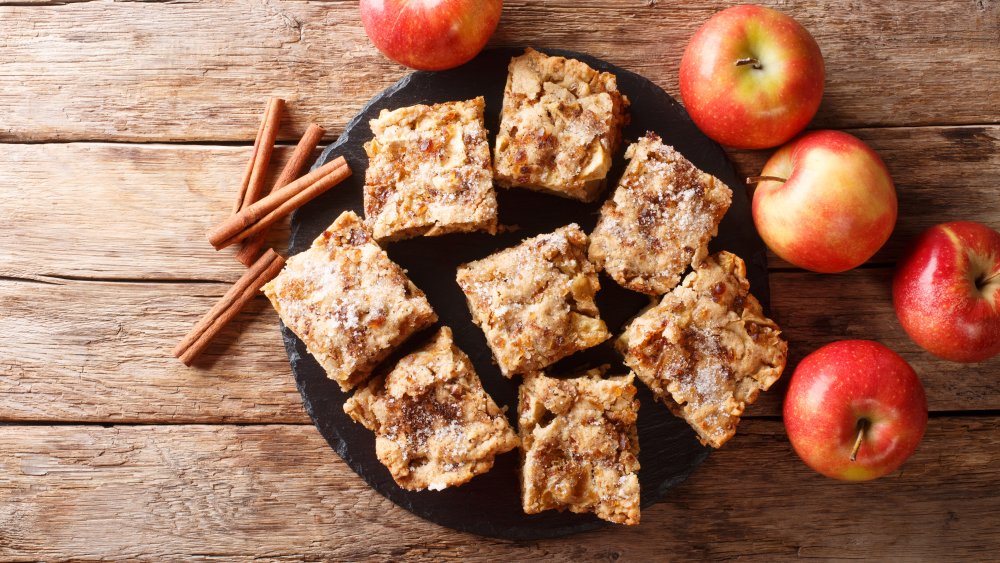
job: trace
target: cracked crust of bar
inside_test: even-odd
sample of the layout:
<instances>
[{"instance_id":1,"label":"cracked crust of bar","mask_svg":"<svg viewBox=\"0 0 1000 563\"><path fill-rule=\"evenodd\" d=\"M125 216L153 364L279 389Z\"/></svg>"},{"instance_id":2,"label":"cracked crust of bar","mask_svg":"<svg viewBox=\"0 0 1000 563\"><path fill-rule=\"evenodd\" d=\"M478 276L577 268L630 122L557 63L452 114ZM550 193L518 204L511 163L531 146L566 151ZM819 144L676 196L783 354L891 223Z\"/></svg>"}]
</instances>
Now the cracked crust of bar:
<instances>
[{"instance_id":1,"label":"cracked crust of bar","mask_svg":"<svg viewBox=\"0 0 1000 563\"><path fill-rule=\"evenodd\" d=\"M721 252L705 259L683 282L655 305L633 320L615 343L625 362L662 403L692 426L702 443L717 448L733 437L745 408L780 378L786 364L787 346L776 323L765 316L759 303L750 293L744 261L729 252Z\"/></svg>"},{"instance_id":2,"label":"cracked crust of bar","mask_svg":"<svg viewBox=\"0 0 1000 563\"><path fill-rule=\"evenodd\" d=\"M640 489L637 475L639 447L636 423L639 404L636 399L633 374L604 378L605 366L563 379L552 378L540 373L526 375L519 392L519 425L522 447L522 505L526 513L533 514L552 509L567 510L578 513L592 512L602 519L622 524L637 525L640 519Z\"/></svg>"},{"instance_id":3,"label":"cracked crust of bar","mask_svg":"<svg viewBox=\"0 0 1000 563\"><path fill-rule=\"evenodd\" d=\"M283 272L262 288L284 324L300 338L328 375L345 390L351 389L368 377L376 365L411 335L437 321L437 317L423 293L374 241L370 232L354 212L343 212L333 224L316 238L309 249L288 259Z\"/></svg>"},{"instance_id":4,"label":"cracked crust of bar","mask_svg":"<svg viewBox=\"0 0 1000 563\"><path fill-rule=\"evenodd\" d=\"M599 344L611 337L593 299L600 287L596 271L586 256L587 237L575 223L552 232L527 239L518 245L501 251L480 260L461 265L457 274L457 282L465 294L473 320L482 329L502 373L507 376L539 370L573 353Z\"/></svg>"},{"instance_id":5,"label":"cracked crust of bar","mask_svg":"<svg viewBox=\"0 0 1000 563\"><path fill-rule=\"evenodd\" d=\"M596 200L604 190L608 171L621 143L621 130L628 121L628 99L619 92L614 74L598 71L577 60L545 55L529 48L524 55L513 58L510 64L494 155L496 181L502 187L521 187L588 202Z\"/></svg>"},{"instance_id":6,"label":"cracked crust of bar","mask_svg":"<svg viewBox=\"0 0 1000 563\"><path fill-rule=\"evenodd\" d=\"M731 204L732 194L730 188L716 178L700 170L670 146L664 145L657 135L649 133L627 149L626 154L630 161L615 191L602 207L601 214L591 238L589 256L598 268L605 270L617 283L631 290L652 295L662 295L677 285L685 269L700 262L708 253L708 243L717 234L719 224Z\"/></svg>"}]
</instances>

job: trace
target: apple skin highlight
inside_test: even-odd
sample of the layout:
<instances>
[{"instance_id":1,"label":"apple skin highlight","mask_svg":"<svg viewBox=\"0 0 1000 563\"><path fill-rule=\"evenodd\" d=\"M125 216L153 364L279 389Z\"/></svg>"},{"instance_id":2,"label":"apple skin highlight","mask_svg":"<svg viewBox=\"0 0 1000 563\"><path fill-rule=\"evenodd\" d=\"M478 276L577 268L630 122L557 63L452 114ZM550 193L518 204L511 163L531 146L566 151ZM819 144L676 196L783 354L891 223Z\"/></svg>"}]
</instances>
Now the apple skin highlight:
<instances>
[{"instance_id":1,"label":"apple skin highlight","mask_svg":"<svg viewBox=\"0 0 1000 563\"><path fill-rule=\"evenodd\" d=\"M367 35L375 46L388 58L413 69L434 71L454 68L474 58L483 48L497 27L502 12L503 0L360 0L361 19Z\"/></svg>"},{"instance_id":2,"label":"apple skin highlight","mask_svg":"<svg viewBox=\"0 0 1000 563\"><path fill-rule=\"evenodd\" d=\"M778 150L768 161L760 175L784 178L784 182L769 180L759 182L753 195L752 214L757 230L769 248L783 259L795 265L815 272L836 273L857 267L872 257L891 235L897 219L898 205L895 188L887 167L877 154L860 139L839 131L821 130L804 134Z\"/></svg>"},{"instance_id":3,"label":"apple skin highlight","mask_svg":"<svg viewBox=\"0 0 1000 563\"><path fill-rule=\"evenodd\" d=\"M897 316L903 328L916 343L936 356L950 361L970 363L984 361L1000 353L1000 233L980 223L961 221L940 224L927 229L915 239L897 265L893 280L893 301Z\"/></svg>"},{"instance_id":4,"label":"apple skin highlight","mask_svg":"<svg viewBox=\"0 0 1000 563\"><path fill-rule=\"evenodd\" d=\"M825 66L819 46L807 30L792 18L776 10L753 5L741 5L718 12L698 29L688 44L683 55L679 73L680 92L685 106L694 121L705 134L723 145L746 149L770 148L786 142L805 128L817 112L822 98L825 78Z\"/></svg>"},{"instance_id":5,"label":"apple skin highlight","mask_svg":"<svg viewBox=\"0 0 1000 563\"><path fill-rule=\"evenodd\" d=\"M786 431L795 451L808 466L827 477L849 481L863 481L877 478L896 470L913 454L923 437L927 423L927 404L924 390L916 373L902 357L880 343L863 340L847 340L826 345L810 354L799 363L791 379L783 410ZM855 460L850 460L862 420L867 422Z\"/></svg>"}]
</instances>

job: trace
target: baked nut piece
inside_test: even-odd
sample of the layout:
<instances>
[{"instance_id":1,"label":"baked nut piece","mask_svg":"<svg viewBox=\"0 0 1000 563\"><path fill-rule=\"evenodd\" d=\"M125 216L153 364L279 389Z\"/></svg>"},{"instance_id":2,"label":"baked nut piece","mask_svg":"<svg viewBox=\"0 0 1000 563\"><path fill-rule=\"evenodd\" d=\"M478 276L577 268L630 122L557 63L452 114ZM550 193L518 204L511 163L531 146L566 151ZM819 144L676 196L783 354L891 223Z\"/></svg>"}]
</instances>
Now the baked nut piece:
<instances>
[{"instance_id":1,"label":"baked nut piece","mask_svg":"<svg viewBox=\"0 0 1000 563\"><path fill-rule=\"evenodd\" d=\"M613 74L597 71L577 60L545 55L529 48L524 55L511 59L495 149L495 175L501 187L523 187L588 202L596 200L605 186L612 159L621 142L621 129L628 119L626 112L629 100L618 91L616 78Z\"/></svg>"},{"instance_id":2,"label":"baked nut piece","mask_svg":"<svg viewBox=\"0 0 1000 563\"><path fill-rule=\"evenodd\" d=\"M341 214L327 230L314 240L309 249L288 259L283 271L263 288L284 324L298 336L332 379L346 392L365 379L376 365L409 336L437 321L437 317L423 293L372 239L371 234L357 215L349 211Z\"/></svg>"},{"instance_id":3,"label":"baked nut piece","mask_svg":"<svg viewBox=\"0 0 1000 563\"><path fill-rule=\"evenodd\" d=\"M732 195L730 188L716 178L698 169L673 148L663 144L657 135L649 133L627 148L626 156L630 161L612 196L603 205L599 219L591 238L589 257L599 268L603 268L616 282L629 289L652 295L660 295L675 287L687 266L699 263L707 254L707 244L717 233L719 223L730 206Z\"/></svg>"},{"instance_id":4,"label":"baked nut piece","mask_svg":"<svg viewBox=\"0 0 1000 563\"><path fill-rule=\"evenodd\" d=\"M472 100L405 107L392 111L384 110L369 123L375 138L364 145L369 158L364 189L364 205L366 218L377 240L395 240L422 235L431 236L454 232L484 231L496 233L497 208L487 134L483 121L484 99L479 97Z\"/></svg>"},{"instance_id":5,"label":"baked nut piece","mask_svg":"<svg viewBox=\"0 0 1000 563\"><path fill-rule=\"evenodd\" d=\"M376 434L376 456L388 469L399 486L408 490L438 490L462 484L492 468L495 456L518 446L518 439L503 413L484 390L468 356L453 344L451 330L444 326L428 344L401 359L388 375L374 378L345 402L344 412Z\"/></svg>"},{"instance_id":6,"label":"baked nut piece","mask_svg":"<svg viewBox=\"0 0 1000 563\"><path fill-rule=\"evenodd\" d=\"M498 252L483 259L462 265L458 268L457 281L466 296L473 320L483 331L502 373L506 376L538 370L578 351L600 344L611 337L593 299L600 287L595 269L586 257L587 237L575 223L552 232L524 240L521 244Z\"/></svg>"},{"instance_id":7,"label":"baked nut piece","mask_svg":"<svg viewBox=\"0 0 1000 563\"><path fill-rule=\"evenodd\" d=\"M665 405L676 415L685 419L696 432L701 443L718 448L733 436L746 405L753 403L761 390L767 390L781 375L786 363L787 347L776 324L764 316L759 302L750 294L744 261L729 252L721 252L707 258L658 304L634 319L615 344L625 358L625 362Z\"/></svg>"},{"instance_id":8,"label":"baked nut piece","mask_svg":"<svg viewBox=\"0 0 1000 563\"><path fill-rule=\"evenodd\" d=\"M640 519L640 488L637 475L639 446L636 425L639 403L635 399L634 375L602 378L606 366L569 379L555 379L539 373L526 375L519 392L519 428L522 457L522 505L525 513L533 514L550 509L568 509L573 512L593 512L602 519L622 524L637 525Z\"/></svg>"}]
</instances>

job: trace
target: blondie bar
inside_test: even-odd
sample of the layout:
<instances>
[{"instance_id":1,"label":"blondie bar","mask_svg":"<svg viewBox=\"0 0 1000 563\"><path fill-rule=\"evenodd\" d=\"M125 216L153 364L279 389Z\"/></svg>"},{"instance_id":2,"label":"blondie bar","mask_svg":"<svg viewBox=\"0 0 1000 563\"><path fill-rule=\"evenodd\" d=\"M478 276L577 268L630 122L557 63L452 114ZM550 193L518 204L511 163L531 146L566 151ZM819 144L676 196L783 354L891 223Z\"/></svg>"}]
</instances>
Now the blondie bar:
<instances>
[{"instance_id":1,"label":"blondie bar","mask_svg":"<svg viewBox=\"0 0 1000 563\"><path fill-rule=\"evenodd\" d=\"M705 257L709 240L717 234L719 223L730 206L732 195L731 189L715 177L701 171L671 147L664 145L656 134L648 134L627 149L626 156L630 161L612 196L604 204L596 227L591 236L589 255L592 261L623 287L651 295L660 295L675 287L687 266L698 263Z\"/></svg>"},{"instance_id":2,"label":"blondie bar","mask_svg":"<svg viewBox=\"0 0 1000 563\"><path fill-rule=\"evenodd\" d=\"M603 367L566 379L556 379L537 373L526 375L519 392L519 422L522 458L522 503L525 513L532 514L551 509L568 509L573 512L593 512L600 518L617 523L635 525L640 521L640 489L637 475L639 446L636 425L639 404L635 398L634 375L603 378Z\"/></svg>"},{"instance_id":3,"label":"blondie bar","mask_svg":"<svg viewBox=\"0 0 1000 563\"><path fill-rule=\"evenodd\" d=\"M764 316L759 302L750 294L744 261L729 252L721 252L707 258L659 303L633 320L616 343L627 364L663 403L678 416L684 418L696 432L701 443L718 448L734 435L744 409L756 400L761 390L767 390L781 375L786 363L787 347L776 324Z\"/></svg>"},{"instance_id":4,"label":"blondie bar","mask_svg":"<svg viewBox=\"0 0 1000 563\"><path fill-rule=\"evenodd\" d=\"M483 122L484 98L478 97L471 100L429 105L417 105L389 111L385 109L370 125L375 137L364 146L369 158L364 187L364 205L366 218L377 240L394 240L422 235L431 236L454 232L484 231L495 234L497 223L497 208L487 135Z\"/></svg>"},{"instance_id":5,"label":"blondie bar","mask_svg":"<svg viewBox=\"0 0 1000 563\"><path fill-rule=\"evenodd\" d=\"M343 212L314 242L309 249L288 259L283 271L263 288L282 321L299 337L331 378L339 383L342 389L349 390L365 379L376 365L396 347L414 333L436 322L437 317L424 295L373 240L370 232L355 213Z\"/></svg>"},{"instance_id":6,"label":"blondie bar","mask_svg":"<svg viewBox=\"0 0 1000 563\"><path fill-rule=\"evenodd\" d=\"M492 468L495 456L515 448L519 442L503 413L484 390L468 356L453 344L451 329L444 326L428 344L400 360L388 375L374 378L364 387L360 388L344 405L344 412L376 434L376 455L402 488L410 490L437 490L462 484Z\"/></svg>"},{"instance_id":7,"label":"blondie bar","mask_svg":"<svg viewBox=\"0 0 1000 563\"><path fill-rule=\"evenodd\" d=\"M618 91L616 77L612 74L598 71L577 60L545 55L529 48L524 55L511 59L494 155L496 180L501 187L523 187L588 202L596 200L605 186L612 159L621 142L621 130L627 119L628 99Z\"/></svg>"},{"instance_id":8,"label":"blondie bar","mask_svg":"<svg viewBox=\"0 0 1000 563\"><path fill-rule=\"evenodd\" d=\"M552 232L527 239L517 246L500 251L483 259L460 265L456 280L466 296L473 320L483 331L502 373L507 376L541 369L573 353L599 344L611 337L593 299L600 288L596 272L586 256L587 237L575 223Z\"/></svg>"}]
</instances>

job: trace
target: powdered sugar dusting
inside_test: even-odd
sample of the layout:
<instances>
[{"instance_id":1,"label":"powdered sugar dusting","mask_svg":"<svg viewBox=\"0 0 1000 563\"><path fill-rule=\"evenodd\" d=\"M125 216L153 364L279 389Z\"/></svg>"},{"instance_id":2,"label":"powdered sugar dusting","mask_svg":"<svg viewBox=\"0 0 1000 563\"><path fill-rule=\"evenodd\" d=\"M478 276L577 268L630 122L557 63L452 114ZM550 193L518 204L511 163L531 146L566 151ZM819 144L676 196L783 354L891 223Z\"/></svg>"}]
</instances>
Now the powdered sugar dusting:
<instances>
[{"instance_id":1,"label":"powdered sugar dusting","mask_svg":"<svg viewBox=\"0 0 1000 563\"><path fill-rule=\"evenodd\" d=\"M591 239L590 256L617 281L630 289L652 294L662 294L674 287L683 271L717 231L718 224L728 208L731 200L731 191L717 179L699 170L671 147L664 145L656 135L648 135L629 147L627 154L631 159L614 193L602 209L600 218Z\"/></svg>"},{"instance_id":2,"label":"powdered sugar dusting","mask_svg":"<svg viewBox=\"0 0 1000 563\"><path fill-rule=\"evenodd\" d=\"M662 401L681 414L698 433L703 443L718 447L733 435L744 408L779 377L784 366L788 346L780 339L778 327L763 315L760 306L750 294L743 261L728 252L721 252L700 262L696 270L685 278L684 283L664 296L661 302L638 317L627 327L623 336L625 361Z\"/></svg>"},{"instance_id":3,"label":"powdered sugar dusting","mask_svg":"<svg viewBox=\"0 0 1000 563\"><path fill-rule=\"evenodd\" d=\"M526 239L520 244L459 267L457 281L467 298L473 319L482 329L502 371L507 376L544 367L576 351L590 347L609 338L606 327L601 320L593 299L598 287L596 271L586 256L587 237L577 224L570 224L555 231Z\"/></svg>"},{"instance_id":4,"label":"powdered sugar dusting","mask_svg":"<svg viewBox=\"0 0 1000 563\"><path fill-rule=\"evenodd\" d=\"M285 324L299 336L331 377L347 388L358 382L396 343L434 321L434 314L422 293L412 291L405 275L371 239L360 220L355 214L346 211L304 252L290 258L284 270L265 290Z\"/></svg>"}]
</instances>

